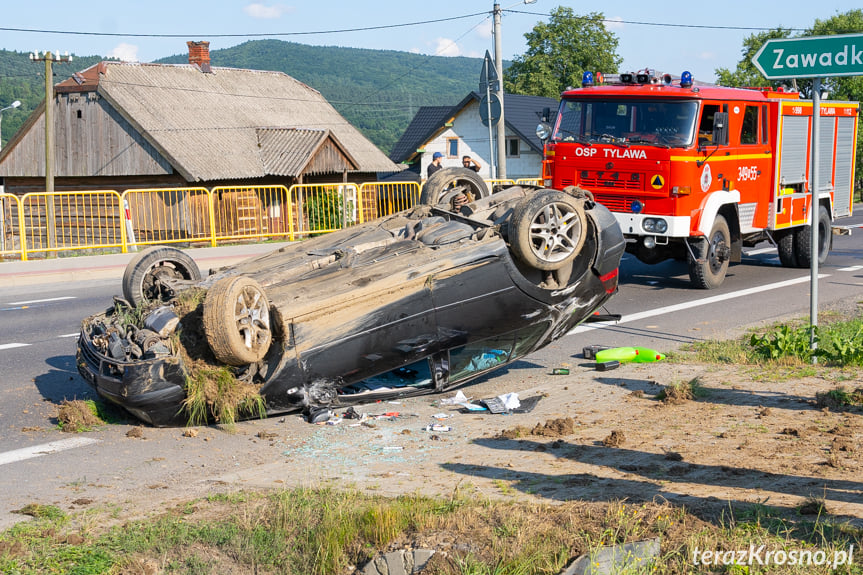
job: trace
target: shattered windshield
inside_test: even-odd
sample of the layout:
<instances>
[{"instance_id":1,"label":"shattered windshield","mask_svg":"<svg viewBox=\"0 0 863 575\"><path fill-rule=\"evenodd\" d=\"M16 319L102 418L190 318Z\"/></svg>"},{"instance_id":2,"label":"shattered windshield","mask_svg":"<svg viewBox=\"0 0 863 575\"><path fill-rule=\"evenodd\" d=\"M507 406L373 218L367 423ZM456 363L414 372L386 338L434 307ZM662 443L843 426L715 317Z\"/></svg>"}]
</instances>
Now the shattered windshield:
<instances>
[{"instance_id":1,"label":"shattered windshield","mask_svg":"<svg viewBox=\"0 0 863 575\"><path fill-rule=\"evenodd\" d=\"M552 138L556 142L602 143L652 145L664 147L685 147L692 144L698 108L697 102L676 100L664 101L652 99L637 100L631 99L585 100L566 99L562 102Z\"/></svg>"}]
</instances>

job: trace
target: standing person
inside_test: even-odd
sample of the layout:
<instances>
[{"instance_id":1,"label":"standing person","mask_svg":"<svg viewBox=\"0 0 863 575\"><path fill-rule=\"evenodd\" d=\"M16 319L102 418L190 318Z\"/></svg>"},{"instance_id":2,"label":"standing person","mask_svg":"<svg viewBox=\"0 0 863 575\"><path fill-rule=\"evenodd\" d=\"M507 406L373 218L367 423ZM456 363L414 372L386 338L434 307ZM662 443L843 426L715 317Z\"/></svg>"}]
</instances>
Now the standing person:
<instances>
[{"instance_id":1,"label":"standing person","mask_svg":"<svg viewBox=\"0 0 863 575\"><path fill-rule=\"evenodd\" d=\"M480 171L480 165L468 155L464 155L462 159L463 167L478 172Z\"/></svg>"},{"instance_id":2,"label":"standing person","mask_svg":"<svg viewBox=\"0 0 863 575\"><path fill-rule=\"evenodd\" d=\"M432 162L428 165L427 170L427 178L437 171L442 169L442 160L444 156L441 152L435 152L432 157Z\"/></svg>"}]
</instances>

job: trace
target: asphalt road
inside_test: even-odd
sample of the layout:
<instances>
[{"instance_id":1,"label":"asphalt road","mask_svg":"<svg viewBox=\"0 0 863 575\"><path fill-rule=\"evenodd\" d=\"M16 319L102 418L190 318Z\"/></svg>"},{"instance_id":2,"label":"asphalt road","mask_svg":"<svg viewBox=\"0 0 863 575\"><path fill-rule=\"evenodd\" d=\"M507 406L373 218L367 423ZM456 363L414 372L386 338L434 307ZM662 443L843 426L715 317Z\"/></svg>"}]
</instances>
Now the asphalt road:
<instances>
[{"instance_id":1,"label":"asphalt road","mask_svg":"<svg viewBox=\"0 0 863 575\"><path fill-rule=\"evenodd\" d=\"M0 288L0 467L0 489L5 494L0 503L0 529L23 518L9 512L31 502L52 503L71 508L81 492L105 505L120 505L133 494L157 501L181 496L173 485L206 485L224 476L226 470L262 462L269 456L257 435L280 431L295 423L282 418L242 423L239 433L231 434L209 428L200 429L206 441L184 442L181 430L146 430L144 441L130 442L125 435L136 423L131 420L82 435L61 434L55 426L56 405L64 399L96 397L75 370L75 339L82 319L110 305L112 295L120 292L120 274L115 278ZM608 304L607 312L622 314L622 321L613 325L592 324L579 327L570 335L524 360L517 369L534 369L537 377L546 377L552 367L585 365L580 352L586 344L639 345L667 351L692 341L733 336L750 326L809 315L809 271L781 267L775 250L764 244L748 250L743 263L732 267L722 287L709 291L691 289L685 264L674 261L648 267L627 256L621 267L620 293ZM854 301L863 297L863 231L835 238L834 251L820 271L819 310L826 310L842 302ZM509 369L495 376L504 382L516 380ZM861 226L863 215L842 222Z\"/></svg>"}]
</instances>

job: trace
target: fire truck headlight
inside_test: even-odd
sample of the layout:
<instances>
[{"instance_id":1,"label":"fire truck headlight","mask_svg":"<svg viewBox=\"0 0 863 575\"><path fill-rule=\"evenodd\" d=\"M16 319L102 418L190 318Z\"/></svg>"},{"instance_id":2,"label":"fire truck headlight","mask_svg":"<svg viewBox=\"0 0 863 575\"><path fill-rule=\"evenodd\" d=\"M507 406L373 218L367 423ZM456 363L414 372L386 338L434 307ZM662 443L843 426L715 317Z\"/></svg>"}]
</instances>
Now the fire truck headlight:
<instances>
[{"instance_id":1,"label":"fire truck headlight","mask_svg":"<svg viewBox=\"0 0 863 575\"><path fill-rule=\"evenodd\" d=\"M536 134L539 139L543 141L548 139L551 134L551 126L546 122L542 122L537 125L536 130Z\"/></svg>"},{"instance_id":2,"label":"fire truck headlight","mask_svg":"<svg viewBox=\"0 0 863 575\"><path fill-rule=\"evenodd\" d=\"M645 218L642 223L642 227L645 232L661 234L667 232L667 223L665 219L659 218Z\"/></svg>"}]
</instances>

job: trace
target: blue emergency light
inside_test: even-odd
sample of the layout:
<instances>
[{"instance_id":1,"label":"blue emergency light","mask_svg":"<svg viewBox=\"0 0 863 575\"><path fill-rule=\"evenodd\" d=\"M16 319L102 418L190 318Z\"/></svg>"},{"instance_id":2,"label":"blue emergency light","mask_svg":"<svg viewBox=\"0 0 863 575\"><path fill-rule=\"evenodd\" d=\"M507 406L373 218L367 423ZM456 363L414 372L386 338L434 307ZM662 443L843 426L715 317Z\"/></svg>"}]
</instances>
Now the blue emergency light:
<instances>
[{"instance_id":1,"label":"blue emergency light","mask_svg":"<svg viewBox=\"0 0 863 575\"><path fill-rule=\"evenodd\" d=\"M681 74L680 85L681 87L686 88L691 87L693 83L692 75L690 71L685 71Z\"/></svg>"},{"instance_id":2,"label":"blue emergency light","mask_svg":"<svg viewBox=\"0 0 863 575\"><path fill-rule=\"evenodd\" d=\"M582 87L588 87L594 85L594 80L593 73L589 71L584 71L582 79Z\"/></svg>"}]
</instances>

